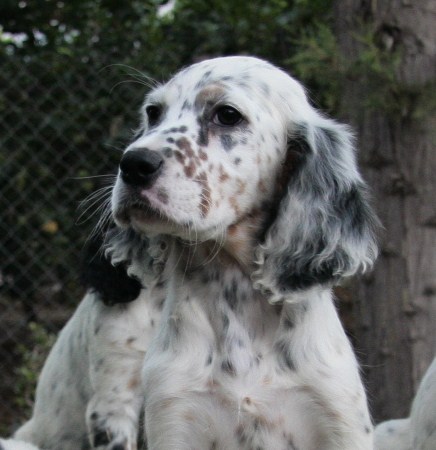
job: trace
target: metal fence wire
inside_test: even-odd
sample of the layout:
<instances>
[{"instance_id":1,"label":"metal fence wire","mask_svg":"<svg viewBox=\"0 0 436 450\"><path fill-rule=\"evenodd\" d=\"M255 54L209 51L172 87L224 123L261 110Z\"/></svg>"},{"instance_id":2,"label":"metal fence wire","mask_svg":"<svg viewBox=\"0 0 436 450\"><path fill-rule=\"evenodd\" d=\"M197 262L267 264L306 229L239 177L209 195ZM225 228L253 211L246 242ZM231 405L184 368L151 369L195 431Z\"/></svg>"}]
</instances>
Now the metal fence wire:
<instances>
[{"instance_id":1,"label":"metal fence wire","mask_svg":"<svg viewBox=\"0 0 436 450\"><path fill-rule=\"evenodd\" d=\"M138 124L137 113L146 88L140 83L135 83L126 67L96 67L86 62L79 62L57 55L46 55L38 58L1 57L0 66L0 271L0 434L8 433L29 414L37 372L51 341L48 337L62 327L83 294L78 279L80 252L98 213L98 204L89 203L80 216L79 203L109 180L105 177L89 178L101 175L115 173L122 148L132 135L132 131Z\"/></svg>"}]
</instances>

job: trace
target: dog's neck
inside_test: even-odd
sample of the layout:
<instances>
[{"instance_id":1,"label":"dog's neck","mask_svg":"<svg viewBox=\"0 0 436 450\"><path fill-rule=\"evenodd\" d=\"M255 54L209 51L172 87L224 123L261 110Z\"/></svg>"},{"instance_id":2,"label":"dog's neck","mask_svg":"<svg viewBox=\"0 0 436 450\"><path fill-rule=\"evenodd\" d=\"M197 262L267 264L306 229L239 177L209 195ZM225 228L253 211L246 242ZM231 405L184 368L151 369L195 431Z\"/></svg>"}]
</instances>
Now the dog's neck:
<instances>
[{"instance_id":1,"label":"dog's neck","mask_svg":"<svg viewBox=\"0 0 436 450\"><path fill-rule=\"evenodd\" d=\"M255 253L256 245L262 224L263 216L262 212L256 211L245 216L239 221L229 226L225 232L215 239L211 239L200 242L191 241L180 239L174 239L174 250L178 254L177 258L179 259L178 265L185 271L191 272L205 267L216 266L237 268L243 273L248 276L252 273L255 267Z\"/></svg>"}]
</instances>

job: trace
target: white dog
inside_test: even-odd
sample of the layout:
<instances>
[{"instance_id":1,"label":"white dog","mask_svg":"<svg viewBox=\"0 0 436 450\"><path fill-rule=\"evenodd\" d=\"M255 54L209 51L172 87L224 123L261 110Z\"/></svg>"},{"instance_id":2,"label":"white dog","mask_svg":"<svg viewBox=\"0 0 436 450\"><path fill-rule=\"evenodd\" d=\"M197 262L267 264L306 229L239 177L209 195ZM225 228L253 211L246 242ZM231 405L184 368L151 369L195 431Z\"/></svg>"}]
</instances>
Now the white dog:
<instances>
[{"instance_id":1,"label":"white dog","mask_svg":"<svg viewBox=\"0 0 436 450\"><path fill-rule=\"evenodd\" d=\"M15 433L16 438L37 445L45 450L84 450L96 447L113 450L136 450L139 414L144 400L140 380L140 372L145 353L156 328L159 324L164 297L159 267L163 252L161 248L130 233L113 233L107 238L106 253L98 253L98 248L93 244L87 268L86 282L91 288L59 336L45 363L38 382L33 417ZM124 263L128 265L129 278ZM151 251L156 257L150 257ZM116 247L113 243L116 237Z\"/></svg>"},{"instance_id":2,"label":"white dog","mask_svg":"<svg viewBox=\"0 0 436 450\"><path fill-rule=\"evenodd\" d=\"M331 287L342 279L370 266L377 254L374 235L376 220L367 202L365 186L357 170L352 140L346 127L326 118L310 106L301 84L265 61L243 56L207 60L184 70L146 96L142 134L124 153L112 198L113 217L123 232L110 236L106 254L121 272L114 276L98 275L92 284L97 293L89 292L60 336L45 365L38 386L33 418L17 432L16 437L50 450L89 449L89 441L96 447L114 450L135 450L139 415L145 397L145 436L150 450L231 450L235 449L372 450L372 426L356 360L334 308ZM126 272L140 280L143 290L131 285L134 280L125 280ZM117 277L123 280L121 289L116 288ZM146 350L141 384L139 376Z\"/></svg>"},{"instance_id":3,"label":"white dog","mask_svg":"<svg viewBox=\"0 0 436 450\"><path fill-rule=\"evenodd\" d=\"M0 439L0 450L39 450L38 448L31 444L13 439L9 439L5 440L4 439Z\"/></svg>"},{"instance_id":4,"label":"white dog","mask_svg":"<svg viewBox=\"0 0 436 450\"><path fill-rule=\"evenodd\" d=\"M436 450L436 359L434 359L423 378L421 382L416 395L412 404L409 418L392 420L384 422L378 425L375 430L376 450Z\"/></svg>"},{"instance_id":5,"label":"white dog","mask_svg":"<svg viewBox=\"0 0 436 450\"><path fill-rule=\"evenodd\" d=\"M118 226L152 236L165 234L170 252L164 270L168 285L162 324L147 353L142 374L145 397L145 430L149 450L259 449L342 450L372 450L372 428L358 366L335 309L331 289L334 283L371 265L376 255L373 229L376 220L367 202L365 186L357 170L352 140L347 128L321 115L309 103L300 84L279 69L263 61L248 57L232 57L207 60L183 70L167 83L154 89L145 99L143 131L124 153L112 198L112 212Z\"/></svg>"}]
</instances>

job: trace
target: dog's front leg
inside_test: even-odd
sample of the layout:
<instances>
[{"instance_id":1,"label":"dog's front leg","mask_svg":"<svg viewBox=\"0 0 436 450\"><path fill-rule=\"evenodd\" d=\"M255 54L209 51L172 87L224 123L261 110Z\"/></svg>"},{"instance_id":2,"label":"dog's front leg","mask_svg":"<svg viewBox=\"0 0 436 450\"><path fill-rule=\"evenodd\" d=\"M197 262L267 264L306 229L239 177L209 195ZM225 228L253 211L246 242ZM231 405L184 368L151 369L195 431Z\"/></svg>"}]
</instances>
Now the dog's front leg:
<instances>
[{"instance_id":1,"label":"dog's front leg","mask_svg":"<svg viewBox=\"0 0 436 450\"><path fill-rule=\"evenodd\" d=\"M293 371L300 379L308 400L308 407L312 407L319 422L319 429L322 436L323 450L373 450L373 428L370 418L364 388L360 378L358 365L350 344L338 317L330 290L314 292L296 304L288 303L284 305L280 336L282 345L276 346L279 362L284 370Z\"/></svg>"},{"instance_id":2,"label":"dog's front leg","mask_svg":"<svg viewBox=\"0 0 436 450\"><path fill-rule=\"evenodd\" d=\"M107 450L136 450L139 418L140 412L143 402L140 374L148 339L144 335L135 325L126 310L121 314L114 309L119 306L107 307L101 306L107 309L106 314L100 313L96 322L94 331L95 337L92 341L90 352L91 357L90 366L90 377L93 393L86 410L86 419L91 447L96 448L103 448Z\"/></svg>"}]
</instances>

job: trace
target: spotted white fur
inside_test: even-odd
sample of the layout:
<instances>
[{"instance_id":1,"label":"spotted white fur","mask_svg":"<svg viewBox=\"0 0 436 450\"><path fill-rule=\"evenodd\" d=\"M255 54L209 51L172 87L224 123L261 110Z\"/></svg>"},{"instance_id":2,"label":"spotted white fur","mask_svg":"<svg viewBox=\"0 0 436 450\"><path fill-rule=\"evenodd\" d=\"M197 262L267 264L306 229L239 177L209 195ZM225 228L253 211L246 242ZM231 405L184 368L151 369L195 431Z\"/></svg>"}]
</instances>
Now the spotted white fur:
<instances>
[{"instance_id":1,"label":"spotted white fur","mask_svg":"<svg viewBox=\"0 0 436 450\"><path fill-rule=\"evenodd\" d=\"M74 314L61 332L45 363L39 378L32 418L14 433L16 438L39 446L44 450L86 450L92 448L111 450L133 450L137 449L138 422L143 400L140 375L144 355L159 323L164 299L158 267L162 251L158 252L152 244L147 248L156 256L151 260L146 252L140 252L142 268L147 267L147 273L141 273L137 262L138 250L132 251L126 248L118 235L116 248L109 241L107 251L114 265L122 259L129 262L129 271L142 280L143 286L138 298L127 304L105 305L98 293L92 290L87 293ZM145 264L146 260L156 262L152 266Z\"/></svg>"},{"instance_id":2,"label":"spotted white fur","mask_svg":"<svg viewBox=\"0 0 436 450\"><path fill-rule=\"evenodd\" d=\"M18 437L48 450L88 449L90 441L107 450L135 450L140 406L145 401L145 436L149 450L219 449L372 450L372 428L358 366L334 308L331 287L342 278L370 266L377 253L373 235L375 219L367 203L365 186L357 170L351 136L347 128L321 115L308 102L303 88L296 80L264 61L245 56L208 60L187 68L149 94L144 105L142 134L126 149L112 196L113 217L124 231L111 244L112 263L128 262L128 272L141 280L145 288L138 299L129 304L105 306L90 292L60 336L47 361L39 381L33 418L17 432ZM138 238L145 235L159 243L148 252L164 269L159 285L138 247ZM162 316L159 310L163 289L166 297ZM161 319L162 323L154 339L150 338ZM142 385L137 383L142 364ZM159 258L165 248L166 259Z\"/></svg>"},{"instance_id":3,"label":"spotted white fur","mask_svg":"<svg viewBox=\"0 0 436 450\"><path fill-rule=\"evenodd\" d=\"M31 444L13 439L0 439L0 450L39 450L38 448Z\"/></svg>"},{"instance_id":4,"label":"spotted white fur","mask_svg":"<svg viewBox=\"0 0 436 450\"><path fill-rule=\"evenodd\" d=\"M165 268L168 290L160 329L147 352L142 373L145 398L145 432L149 450L235 449L372 450L372 428L358 366L335 309L331 291L332 284L371 265L377 253L373 234L375 219L367 203L364 184L358 172L350 134L346 128L323 116L310 105L299 82L264 61L248 57L210 59L185 69L166 84L156 88L145 98L143 132L125 151L113 192L112 209L117 225L150 235L165 235L170 249Z\"/></svg>"},{"instance_id":5,"label":"spotted white fur","mask_svg":"<svg viewBox=\"0 0 436 450\"><path fill-rule=\"evenodd\" d=\"M432 450L436 449L436 359L434 359L424 376L421 382L412 404L409 418L391 420L378 424L375 430L375 442L377 450Z\"/></svg>"}]
</instances>

